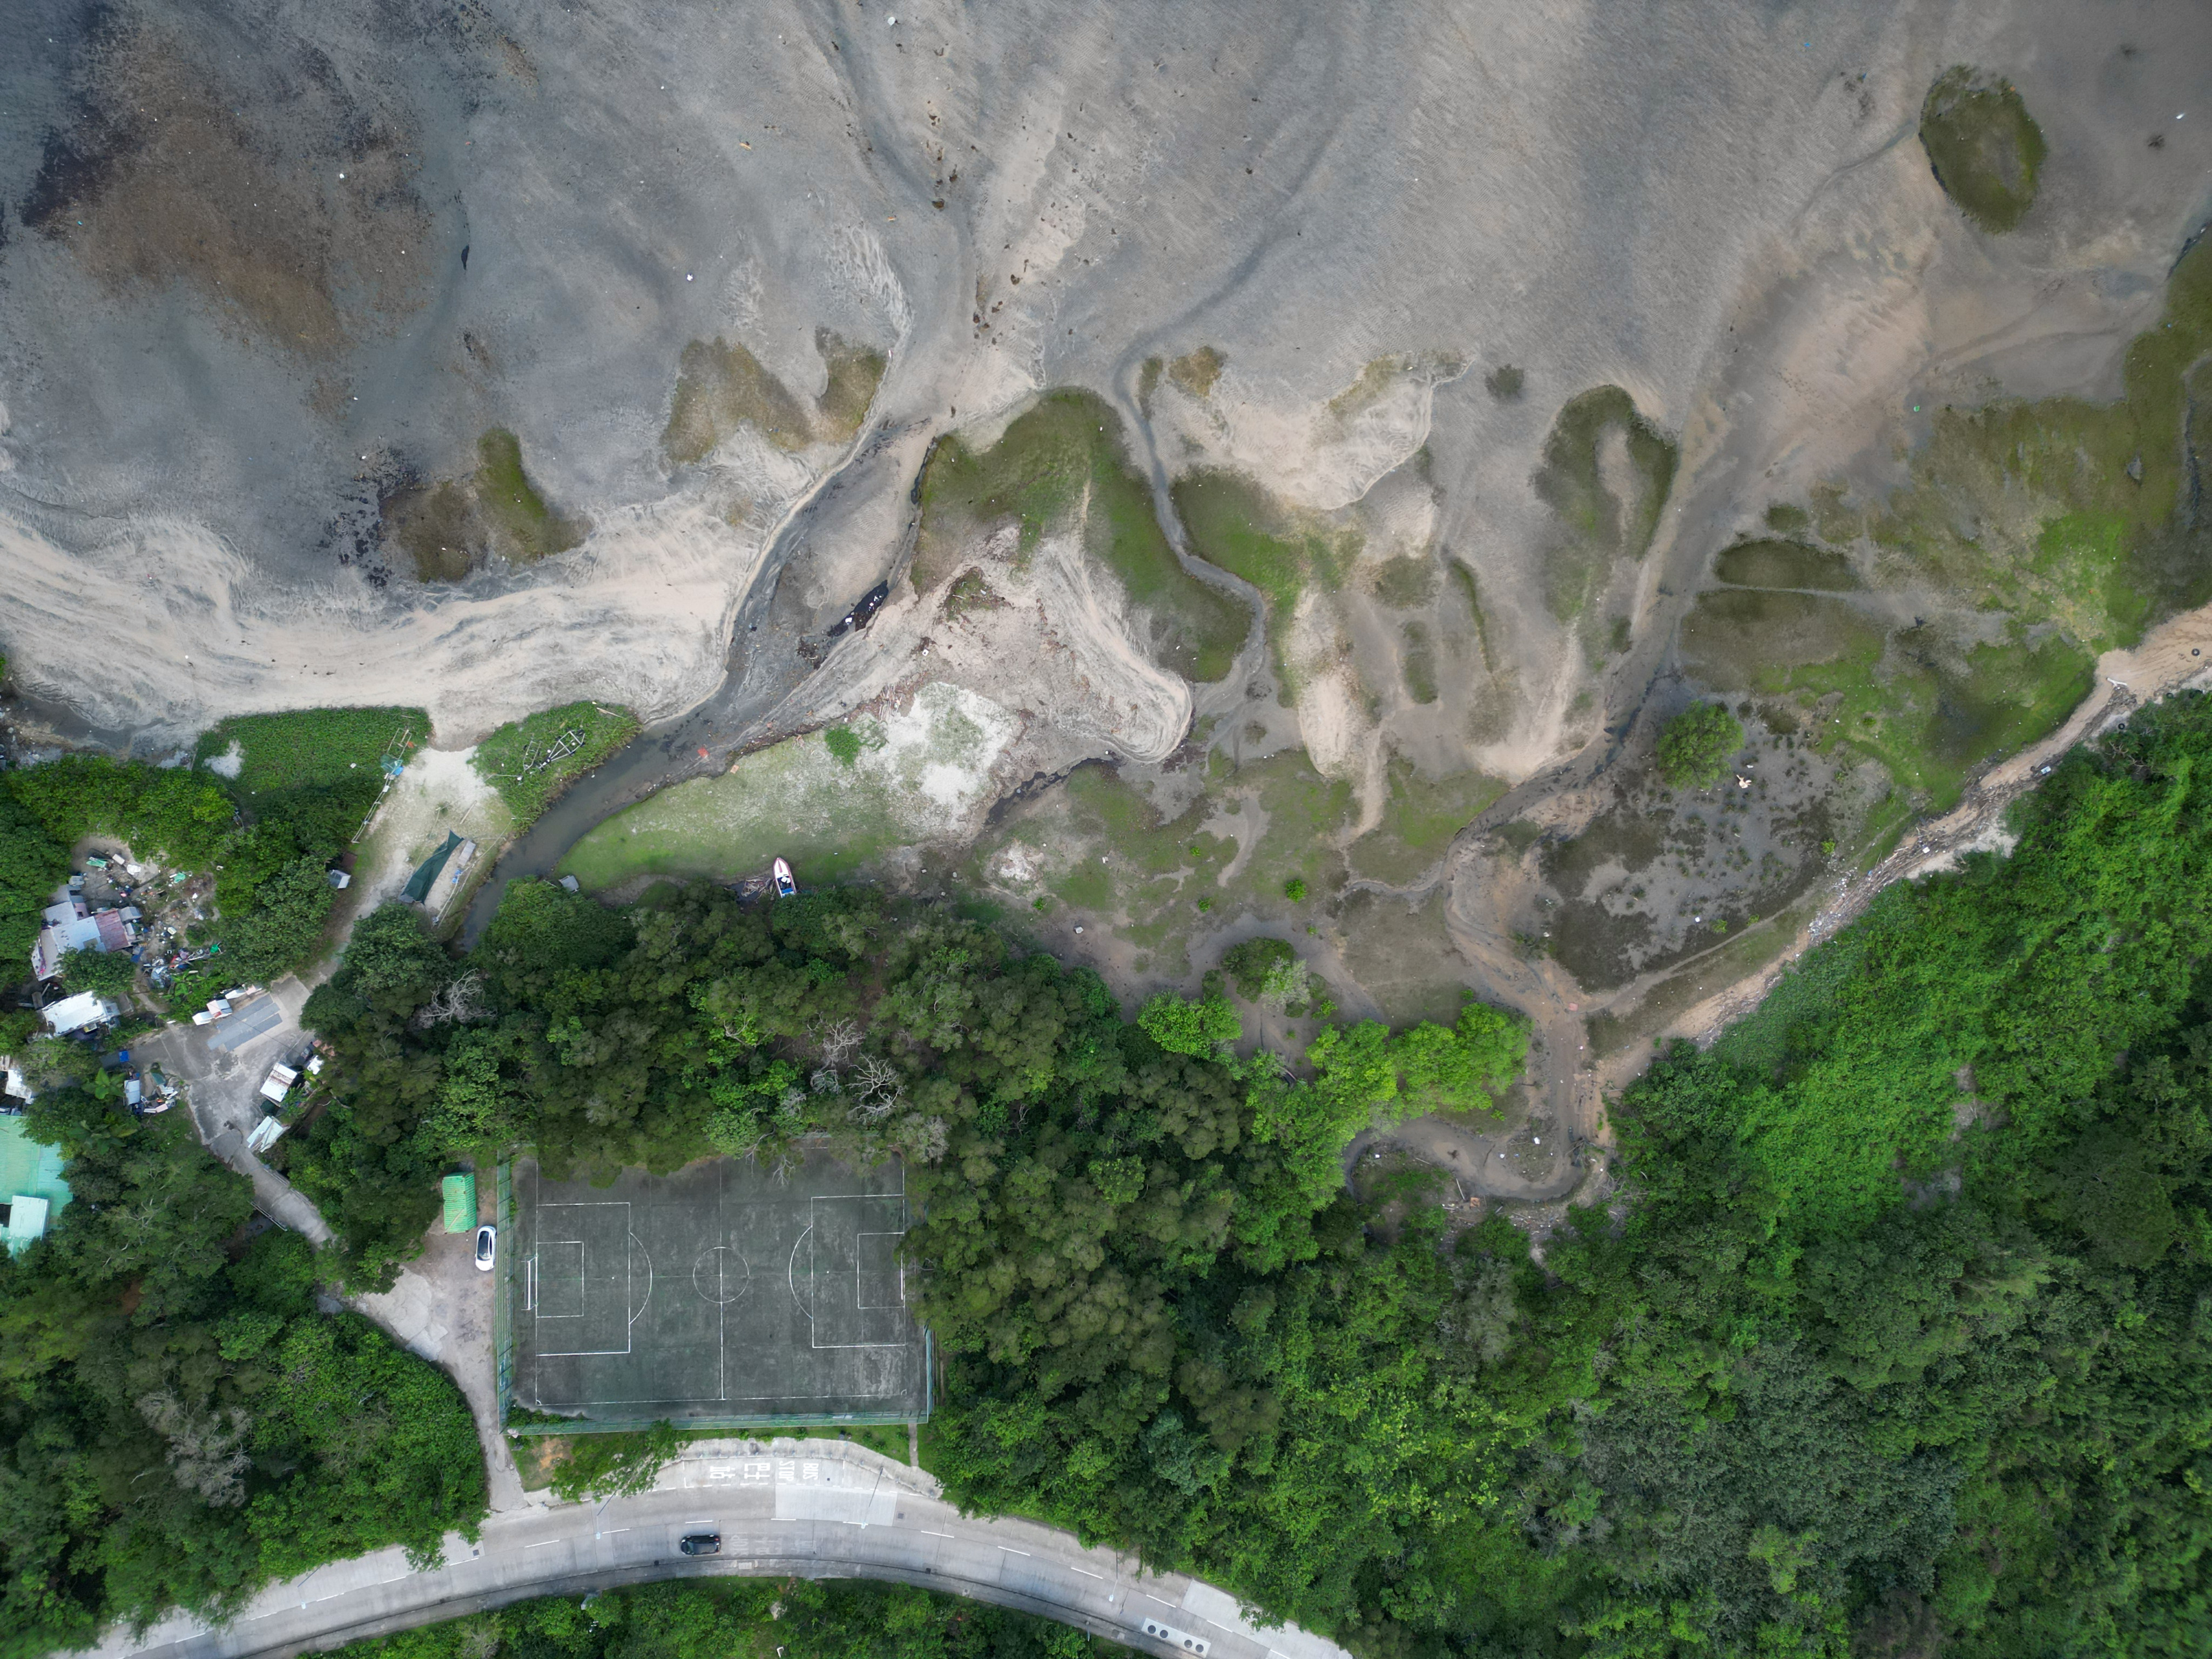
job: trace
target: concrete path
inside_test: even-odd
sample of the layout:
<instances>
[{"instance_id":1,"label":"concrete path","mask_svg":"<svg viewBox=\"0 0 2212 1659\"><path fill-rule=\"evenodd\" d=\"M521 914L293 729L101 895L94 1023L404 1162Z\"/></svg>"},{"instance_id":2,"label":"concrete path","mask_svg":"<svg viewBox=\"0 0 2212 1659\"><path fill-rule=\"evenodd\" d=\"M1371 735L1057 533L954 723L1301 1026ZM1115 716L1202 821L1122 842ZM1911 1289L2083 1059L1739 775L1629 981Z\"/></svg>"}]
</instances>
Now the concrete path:
<instances>
[{"instance_id":1,"label":"concrete path","mask_svg":"<svg viewBox=\"0 0 2212 1659\"><path fill-rule=\"evenodd\" d=\"M475 1547L449 1535L444 1565L427 1573L411 1571L398 1548L327 1566L263 1592L223 1629L173 1615L137 1640L118 1631L94 1651L101 1659L269 1659L455 1617L525 1599L677 1577L728 1575L879 1578L972 1597L1048 1617L1149 1653L1206 1659L1348 1659L1335 1644L1291 1626L1263 1631L1243 1618L1234 1597L1196 1579L1146 1572L1131 1560L1032 1522L965 1517L942 1499L933 1477L844 1442L695 1442L651 1492L599 1505L562 1505L491 1516ZM678 1552L679 1537L697 1531L720 1532L721 1554L696 1560Z\"/></svg>"}]
</instances>

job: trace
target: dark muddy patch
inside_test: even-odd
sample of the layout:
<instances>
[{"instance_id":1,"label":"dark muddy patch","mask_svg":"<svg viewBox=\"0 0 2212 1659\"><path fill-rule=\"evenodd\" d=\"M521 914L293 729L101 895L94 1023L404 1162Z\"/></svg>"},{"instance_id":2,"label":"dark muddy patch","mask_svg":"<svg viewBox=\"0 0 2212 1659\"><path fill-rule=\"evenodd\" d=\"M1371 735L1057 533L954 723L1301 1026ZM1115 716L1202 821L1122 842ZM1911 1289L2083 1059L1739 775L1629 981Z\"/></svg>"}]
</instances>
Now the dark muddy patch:
<instances>
[{"instance_id":1,"label":"dark muddy patch","mask_svg":"<svg viewBox=\"0 0 2212 1659\"><path fill-rule=\"evenodd\" d=\"M1845 555L1795 541L1765 539L1741 543L1723 550L1717 556L1715 573L1717 581L1740 586L1768 589L1810 589L1831 592L1852 592L1862 586Z\"/></svg>"},{"instance_id":2,"label":"dark muddy patch","mask_svg":"<svg viewBox=\"0 0 2212 1659\"><path fill-rule=\"evenodd\" d=\"M415 191L417 143L407 111L367 106L305 47L299 60L267 67L242 83L222 60L220 31L187 37L137 21L106 24L89 34L77 60L70 121L46 135L40 167L20 209L26 227L66 246L105 290L148 295L180 281L222 321L304 357L327 358L418 309L446 253L432 246L437 227Z\"/></svg>"},{"instance_id":3,"label":"dark muddy patch","mask_svg":"<svg viewBox=\"0 0 2212 1659\"><path fill-rule=\"evenodd\" d=\"M1531 945L1553 955L1588 990L1607 990L1712 949L1787 907L1820 878L1855 824L1875 777L1843 776L1843 763L1762 723L1747 705L1751 733L1742 754L1711 789L1672 792L1650 775L1625 781L1611 802L1577 836L1544 843L1538 854L1546 889L1544 901L1521 927Z\"/></svg>"}]
</instances>

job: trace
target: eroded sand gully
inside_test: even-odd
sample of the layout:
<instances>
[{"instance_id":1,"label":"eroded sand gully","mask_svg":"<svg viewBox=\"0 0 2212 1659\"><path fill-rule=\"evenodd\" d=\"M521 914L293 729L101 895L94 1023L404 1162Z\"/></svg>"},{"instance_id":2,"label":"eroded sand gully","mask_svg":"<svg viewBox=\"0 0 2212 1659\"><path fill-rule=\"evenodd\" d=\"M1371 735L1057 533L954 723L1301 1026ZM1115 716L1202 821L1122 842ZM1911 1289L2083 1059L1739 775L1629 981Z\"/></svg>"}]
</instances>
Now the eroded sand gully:
<instances>
[{"instance_id":1,"label":"eroded sand gully","mask_svg":"<svg viewBox=\"0 0 2212 1659\"><path fill-rule=\"evenodd\" d=\"M401 705L427 708L443 744L462 746L505 721L586 695L629 704L649 720L677 712L709 693L722 677L731 612L764 556L763 538L734 530L694 503L673 502L628 514L577 555L542 566L502 592L466 588L393 598L347 573L311 589L261 580L247 559L198 526L156 521L87 554L73 555L0 512L0 629L17 684L33 695L72 705L93 726L131 730L149 744L176 744L225 714L322 705Z\"/></svg>"}]
</instances>

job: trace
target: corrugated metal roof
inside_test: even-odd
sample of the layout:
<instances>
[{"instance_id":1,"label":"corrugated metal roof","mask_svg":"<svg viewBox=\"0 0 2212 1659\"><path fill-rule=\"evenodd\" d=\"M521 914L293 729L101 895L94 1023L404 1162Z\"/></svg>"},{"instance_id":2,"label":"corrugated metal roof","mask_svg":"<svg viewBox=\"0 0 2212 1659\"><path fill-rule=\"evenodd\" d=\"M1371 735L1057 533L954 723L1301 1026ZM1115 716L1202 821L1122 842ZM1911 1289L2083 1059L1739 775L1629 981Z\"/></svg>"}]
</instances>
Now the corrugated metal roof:
<instances>
[{"instance_id":1,"label":"corrugated metal roof","mask_svg":"<svg viewBox=\"0 0 2212 1659\"><path fill-rule=\"evenodd\" d=\"M44 1146L29 1139L20 1117L0 1117L0 1198L33 1198L46 1206L40 1224L41 1232L54 1221L71 1200L70 1190L62 1176L64 1160L59 1149ZM21 1247L14 1236L15 1218L11 1211L9 1248Z\"/></svg>"}]
</instances>

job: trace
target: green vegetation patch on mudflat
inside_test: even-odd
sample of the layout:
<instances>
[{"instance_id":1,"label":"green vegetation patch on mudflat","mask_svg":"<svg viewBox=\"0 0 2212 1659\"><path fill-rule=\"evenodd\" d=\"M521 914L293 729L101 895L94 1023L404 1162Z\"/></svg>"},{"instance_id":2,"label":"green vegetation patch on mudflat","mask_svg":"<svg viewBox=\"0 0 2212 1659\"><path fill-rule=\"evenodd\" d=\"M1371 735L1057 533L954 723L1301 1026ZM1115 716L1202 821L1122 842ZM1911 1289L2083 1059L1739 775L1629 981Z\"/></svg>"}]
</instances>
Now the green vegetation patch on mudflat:
<instances>
[{"instance_id":1,"label":"green vegetation patch on mudflat","mask_svg":"<svg viewBox=\"0 0 2212 1659\"><path fill-rule=\"evenodd\" d=\"M1396 556L1374 567L1369 579L1370 590L1379 603L1394 609L1413 610L1433 602L1439 590L1442 576L1435 558L1418 554Z\"/></svg>"},{"instance_id":2,"label":"green vegetation patch on mudflat","mask_svg":"<svg viewBox=\"0 0 2212 1659\"><path fill-rule=\"evenodd\" d=\"M1460 830L1502 795L1507 787L1502 781L1478 773L1466 773L1439 780L1426 778L1402 757L1393 757L1387 769L1388 795L1381 823L1351 844L1349 857L1354 873L1398 885L1412 882L1436 863Z\"/></svg>"},{"instance_id":3,"label":"green vegetation patch on mudflat","mask_svg":"<svg viewBox=\"0 0 2212 1659\"><path fill-rule=\"evenodd\" d=\"M398 490L383 503L383 532L409 555L420 581L459 581L488 556L496 556L516 564L529 563L580 546L591 527L586 520L562 515L550 507L525 468L519 436L501 428L483 433L477 445L478 467L466 477Z\"/></svg>"},{"instance_id":4,"label":"green vegetation patch on mudflat","mask_svg":"<svg viewBox=\"0 0 2212 1659\"><path fill-rule=\"evenodd\" d=\"M1763 539L1737 543L1722 550L1716 562L1716 579L1729 585L1769 589L1812 589L1827 592L1853 592L1862 586L1846 555L1795 541Z\"/></svg>"},{"instance_id":5,"label":"green vegetation patch on mudflat","mask_svg":"<svg viewBox=\"0 0 2212 1659\"><path fill-rule=\"evenodd\" d=\"M1437 702L1439 696L1436 647L1427 626L1418 621L1407 621L1401 630L1400 657L1407 695L1414 704L1425 706Z\"/></svg>"},{"instance_id":6,"label":"green vegetation patch on mudflat","mask_svg":"<svg viewBox=\"0 0 2212 1659\"><path fill-rule=\"evenodd\" d=\"M1287 701L1293 696L1300 678L1288 656L1286 642L1302 597L1310 586L1330 592L1339 588L1358 556L1361 540L1357 532L1336 530L1294 513L1251 479L1227 471L1206 470L1185 475L1171 486L1172 500L1196 556L1258 588L1266 604L1267 635Z\"/></svg>"},{"instance_id":7,"label":"green vegetation patch on mudflat","mask_svg":"<svg viewBox=\"0 0 2212 1659\"><path fill-rule=\"evenodd\" d=\"M1063 390L1048 395L1011 423L991 449L979 453L951 435L938 443L923 480L921 529L911 576L918 592L927 594L965 567L978 538L1008 521L1018 524L1018 558L1025 560L1045 534L1072 525L1080 511L1085 553L1113 574L1150 635L1147 643L1158 664L1203 684L1225 678L1249 632L1251 619L1244 604L1182 568L1158 521L1150 485L1126 457L1120 416L1093 393Z\"/></svg>"},{"instance_id":8,"label":"green vegetation patch on mudflat","mask_svg":"<svg viewBox=\"0 0 2212 1659\"><path fill-rule=\"evenodd\" d=\"M240 769L230 783L243 801L254 805L262 797L345 784L367 773L380 785L382 763L388 758L404 763L431 737L431 722L423 710L397 706L299 710L229 717L200 735L195 745L195 759L202 766L227 755L234 744L240 750Z\"/></svg>"},{"instance_id":9,"label":"green vegetation patch on mudflat","mask_svg":"<svg viewBox=\"0 0 2212 1659\"><path fill-rule=\"evenodd\" d=\"M1167 364L1166 374L1170 381L1195 398L1203 399L1209 396L1226 365L1225 356L1212 346L1201 346Z\"/></svg>"},{"instance_id":10,"label":"green vegetation patch on mudflat","mask_svg":"<svg viewBox=\"0 0 2212 1659\"><path fill-rule=\"evenodd\" d=\"M474 480L477 497L492 526L494 549L513 562L530 562L580 545L588 526L553 512L524 470L520 439L511 431L494 428L479 439L479 467Z\"/></svg>"},{"instance_id":11,"label":"green vegetation patch on mudflat","mask_svg":"<svg viewBox=\"0 0 2212 1659\"><path fill-rule=\"evenodd\" d=\"M817 331L817 347L826 365L826 386L817 405L822 435L831 442L848 442L857 434L887 368L887 356L875 348L849 343L826 327Z\"/></svg>"},{"instance_id":12,"label":"green vegetation patch on mudflat","mask_svg":"<svg viewBox=\"0 0 2212 1659\"><path fill-rule=\"evenodd\" d=\"M1816 665L1847 665L1850 672L1869 672L1885 651L1887 618L1879 612L1845 600L1797 592L1723 588L1701 594L1684 622L1681 633L1682 658L1704 683L1723 691L1753 690L1771 694L1812 682L1800 672Z\"/></svg>"},{"instance_id":13,"label":"green vegetation patch on mudflat","mask_svg":"<svg viewBox=\"0 0 2212 1659\"><path fill-rule=\"evenodd\" d=\"M1968 219L1986 233L2001 234L2014 229L2033 204L2039 169L2047 155L2046 141L2016 88L2009 82L1960 65L1949 69L1932 84L1923 106L1918 133L1937 181Z\"/></svg>"},{"instance_id":14,"label":"green vegetation patch on mudflat","mask_svg":"<svg viewBox=\"0 0 2212 1659\"><path fill-rule=\"evenodd\" d=\"M1556 513L1565 536L1547 557L1545 574L1547 605L1563 623L1577 619L1608 584L1617 560L1640 560L1651 544L1673 483L1679 458L1678 446L1639 413L1627 392L1608 385L1580 393L1563 405L1547 438L1534 484L1537 493ZM1614 441L1621 444L1627 474L1620 490L1606 477L1605 447Z\"/></svg>"},{"instance_id":15,"label":"green vegetation patch on mudflat","mask_svg":"<svg viewBox=\"0 0 2212 1659\"><path fill-rule=\"evenodd\" d=\"M597 766L633 738L641 728L636 716L625 708L604 708L587 700L538 713L497 728L477 746L471 761L478 773L495 786L512 813L517 832L526 827L575 780Z\"/></svg>"},{"instance_id":16,"label":"green vegetation patch on mudflat","mask_svg":"<svg viewBox=\"0 0 2212 1659\"><path fill-rule=\"evenodd\" d=\"M718 337L712 340L692 340L679 355L678 376L661 445L672 463L689 465L706 459L745 422L754 425L770 442L787 451L799 451L813 441L812 425L803 403L744 346Z\"/></svg>"}]
</instances>

